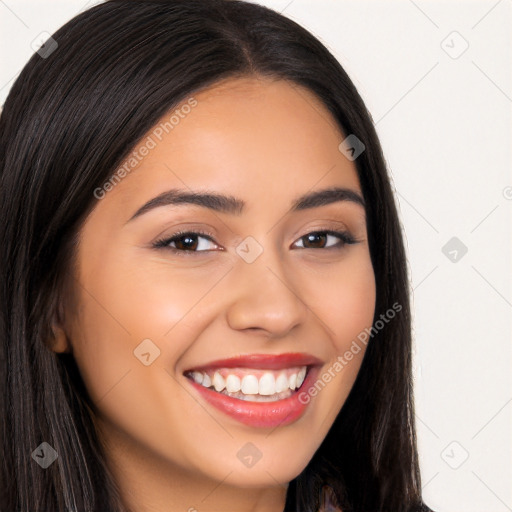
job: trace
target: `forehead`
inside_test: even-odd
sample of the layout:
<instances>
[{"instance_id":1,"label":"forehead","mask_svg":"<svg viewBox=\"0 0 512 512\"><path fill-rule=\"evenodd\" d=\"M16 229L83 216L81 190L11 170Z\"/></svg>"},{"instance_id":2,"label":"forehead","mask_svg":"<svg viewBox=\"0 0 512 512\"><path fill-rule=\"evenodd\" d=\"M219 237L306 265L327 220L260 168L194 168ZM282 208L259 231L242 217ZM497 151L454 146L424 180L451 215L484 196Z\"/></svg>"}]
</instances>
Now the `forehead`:
<instances>
[{"instance_id":1,"label":"forehead","mask_svg":"<svg viewBox=\"0 0 512 512\"><path fill-rule=\"evenodd\" d=\"M265 78L231 78L222 81L186 99L170 111L150 130L132 152L141 154L145 145L151 147L126 175L106 196L113 203L122 202L127 211L134 211L142 200L158 195L167 188L212 189L228 190L255 202L274 196L280 200L300 195L321 181L323 186L340 185L360 190L355 166L337 148L345 136L326 107L311 91L288 81ZM128 157L123 164L127 169Z\"/></svg>"}]
</instances>

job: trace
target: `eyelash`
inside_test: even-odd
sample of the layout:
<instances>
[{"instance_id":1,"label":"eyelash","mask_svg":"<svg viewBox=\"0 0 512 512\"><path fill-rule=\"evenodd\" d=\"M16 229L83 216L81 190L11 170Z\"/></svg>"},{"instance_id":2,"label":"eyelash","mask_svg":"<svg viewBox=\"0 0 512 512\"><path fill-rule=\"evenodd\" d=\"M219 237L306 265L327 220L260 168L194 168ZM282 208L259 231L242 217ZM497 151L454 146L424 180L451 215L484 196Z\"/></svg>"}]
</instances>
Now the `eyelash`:
<instances>
[{"instance_id":1,"label":"eyelash","mask_svg":"<svg viewBox=\"0 0 512 512\"><path fill-rule=\"evenodd\" d=\"M170 237L156 240L152 245L153 248L158 249L162 249L170 251L175 254L186 257L194 253L211 252L208 250L204 251L183 250L177 249L173 247L169 247L169 244L176 241L186 235L198 235L207 239L214 243L213 237L212 233L199 230L194 231L178 231ZM335 236L341 239L341 243L330 247L318 248L325 250L338 250L343 249L345 245L350 245L358 243L360 240L355 239L351 234L345 231L337 231L326 229L324 230L316 230L308 233L299 238L300 240L312 234L323 234ZM305 249L313 249L315 248L304 248Z\"/></svg>"}]
</instances>

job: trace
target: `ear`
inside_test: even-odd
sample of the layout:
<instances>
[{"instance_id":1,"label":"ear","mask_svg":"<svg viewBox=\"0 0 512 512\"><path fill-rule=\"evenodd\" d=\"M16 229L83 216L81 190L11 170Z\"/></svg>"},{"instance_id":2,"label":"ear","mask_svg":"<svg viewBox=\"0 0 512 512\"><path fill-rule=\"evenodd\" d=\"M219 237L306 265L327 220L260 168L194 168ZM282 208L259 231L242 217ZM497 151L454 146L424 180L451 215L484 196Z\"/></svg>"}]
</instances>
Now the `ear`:
<instances>
[{"instance_id":1,"label":"ear","mask_svg":"<svg viewBox=\"0 0 512 512\"><path fill-rule=\"evenodd\" d=\"M49 335L47 341L47 345L50 350L57 353L72 353L72 346L69 338L67 334L68 331L64 319L64 310L61 299L59 299L53 310L53 314L51 316Z\"/></svg>"},{"instance_id":2,"label":"ear","mask_svg":"<svg viewBox=\"0 0 512 512\"><path fill-rule=\"evenodd\" d=\"M53 352L60 353L72 353L72 347L65 330L58 322L53 322L51 328L51 338L48 342L48 346Z\"/></svg>"}]
</instances>

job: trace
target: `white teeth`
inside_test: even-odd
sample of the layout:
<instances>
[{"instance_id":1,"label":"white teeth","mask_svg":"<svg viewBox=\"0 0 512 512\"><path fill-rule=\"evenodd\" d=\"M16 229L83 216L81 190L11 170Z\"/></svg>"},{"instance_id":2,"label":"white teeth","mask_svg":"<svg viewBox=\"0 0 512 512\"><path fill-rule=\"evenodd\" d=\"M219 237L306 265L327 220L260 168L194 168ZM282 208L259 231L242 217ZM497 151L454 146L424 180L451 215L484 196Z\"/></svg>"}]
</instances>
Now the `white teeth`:
<instances>
[{"instance_id":1,"label":"white teeth","mask_svg":"<svg viewBox=\"0 0 512 512\"><path fill-rule=\"evenodd\" d=\"M290 389L295 390L297 381L297 374L294 373L290 375L289 380L289 385Z\"/></svg>"},{"instance_id":2,"label":"white teeth","mask_svg":"<svg viewBox=\"0 0 512 512\"><path fill-rule=\"evenodd\" d=\"M298 389L302 384L305 378L306 374L306 369L304 368L302 368L297 375L297 379L296 386Z\"/></svg>"},{"instance_id":3,"label":"white teeth","mask_svg":"<svg viewBox=\"0 0 512 512\"><path fill-rule=\"evenodd\" d=\"M258 379L253 375L247 375L243 377L241 385L241 391L245 394L252 394L250 395L258 394L259 390L259 386Z\"/></svg>"},{"instance_id":4,"label":"white teeth","mask_svg":"<svg viewBox=\"0 0 512 512\"><path fill-rule=\"evenodd\" d=\"M202 385L205 387L211 387L212 384L211 379L208 374L204 373L203 376L203 380Z\"/></svg>"},{"instance_id":5,"label":"white teeth","mask_svg":"<svg viewBox=\"0 0 512 512\"><path fill-rule=\"evenodd\" d=\"M276 388L276 392L279 393L289 389L289 383L288 379L284 373L281 373L276 380L275 387Z\"/></svg>"},{"instance_id":6,"label":"white teeth","mask_svg":"<svg viewBox=\"0 0 512 512\"><path fill-rule=\"evenodd\" d=\"M222 391L225 387L225 381L221 374L219 372L215 372L214 377L213 375L212 383L216 391L218 392Z\"/></svg>"},{"instance_id":7,"label":"white teeth","mask_svg":"<svg viewBox=\"0 0 512 512\"><path fill-rule=\"evenodd\" d=\"M259 380L259 395L272 395L276 393L275 378L273 374L267 371Z\"/></svg>"},{"instance_id":8,"label":"white teeth","mask_svg":"<svg viewBox=\"0 0 512 512\"><path fill-rule=\"evenodd\" d=\"M297 370L293 371L292 369L280 371L266 371L262 373L260 369L257 374L262 376L258 379L257 375L250 374L245 374L241 379L240 374L231 373L226 369L220 369L215 371L212 377L208 372L192 371L189 375L195 382L207 388L214 388L216 392L221 392L240 395L238 398L248 395L252 396L257 395L263 397L273 397L274 400L282 399L282 394L296 390L302 385L305 379L308 367L304 366ZM236 372L244 373L248 370L240 369ZM273 396L281 394L281 397ZM266 400L273 400L270 398Z\"/></svg>"},{"instance_id":9,"label":"white teeth","mask_svg":"<svg viewBox=\"0 0 512 512\"><path fill-rule=\"evenodd\" d=\"M235 375L231 374L229 374L226 379L226 390L231 393L237 392L241 390L241 381L239 377Z\"/></svg>"},{"instance_id":10,"label":"white teeth","mask_svg":"<svg viewBox=\"0 0 512 512\"><path fill-rule=\"evenodd\" d=\"M194 371L192 374L192 376L195 382L199 384L202 384L203 380L203 374L202 372Z\"/></svg>"}]
</instances>

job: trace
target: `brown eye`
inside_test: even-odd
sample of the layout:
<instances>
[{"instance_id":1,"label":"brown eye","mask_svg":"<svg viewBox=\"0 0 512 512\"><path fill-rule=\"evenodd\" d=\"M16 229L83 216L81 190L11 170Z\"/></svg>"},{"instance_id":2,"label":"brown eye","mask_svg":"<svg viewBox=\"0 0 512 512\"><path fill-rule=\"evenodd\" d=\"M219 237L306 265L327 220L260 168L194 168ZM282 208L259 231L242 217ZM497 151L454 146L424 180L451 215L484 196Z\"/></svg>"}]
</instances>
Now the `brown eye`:
<instances>
[{"instance_id":1,"label":"brown eye","mask_svg":"<svg viewBox=\"0 0 512 512\"><path fill-rule=\"evenodd\" d=\"M341 248L347 244L353 244L357 242L348 232L339 232L327 230L325 231L320 231L309 233L298 240L302 242L302 246L298 246L305 249L332 249ZM336 243L336 238L339 241Z\"/></svg>"},{"instance_id":2,"label":"brown eye","mask_svg":"<svg viewBox=\"0 0 512 512\"><path fill-rule=\"evenodd\" d=\"M194 250L198 247L199 243L197 241L198 235L185 234L178 237L174 237L173 242L175 245L176 249L181 250Z\"/></svg>"},{"instance_id":3,"label":"brown eye","mask_svg":"<svg viewBox=\"0 0 512 512\"><path fill-rule=\"evenodd\" d=\"M217 247L208 233L196 232L178 232L170 237L156 241L152 246L159 249L167 249L177 253L185 254L189 253L208 252L211 248L207 246L213 243L214 249Z\"/></svg>"},{"instance_id":4,"label":"brown eye","mask_svg":"<svg viewBox=\"0 0 512 512\"><path fill-rule=\"evenodd\" d=\"M306 248L323 248L327 240L327 233L312 233L303 237L304 241L305 239L304 246Z\"/></svg>"}]
</instances>

